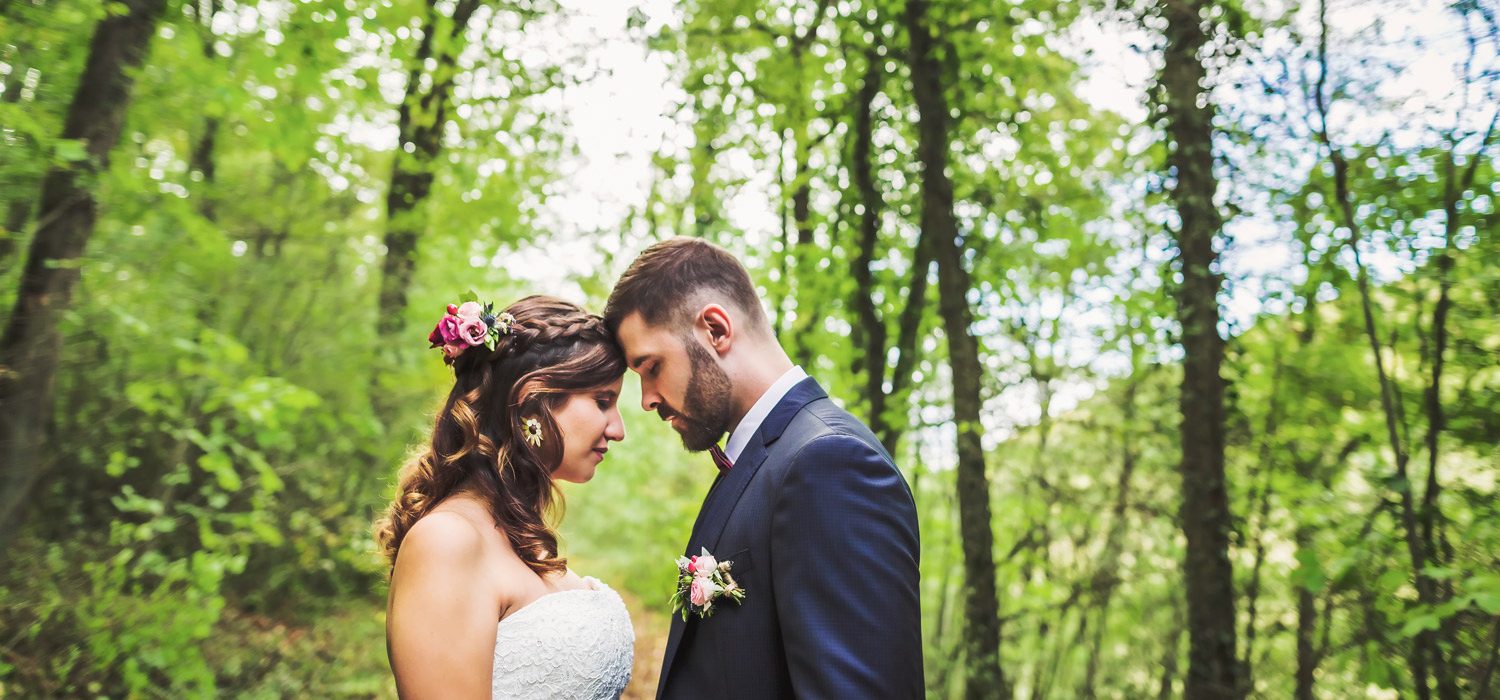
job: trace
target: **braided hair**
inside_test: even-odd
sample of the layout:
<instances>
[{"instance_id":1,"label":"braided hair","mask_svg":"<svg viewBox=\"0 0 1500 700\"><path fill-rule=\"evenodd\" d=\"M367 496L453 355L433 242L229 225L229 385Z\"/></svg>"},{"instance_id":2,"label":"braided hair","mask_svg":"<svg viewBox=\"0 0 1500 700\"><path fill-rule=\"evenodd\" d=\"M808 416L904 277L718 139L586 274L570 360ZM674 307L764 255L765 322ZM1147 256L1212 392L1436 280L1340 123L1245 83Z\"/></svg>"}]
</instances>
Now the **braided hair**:
<instances>
[{"instance_id":1,"label":"braided hair","mask_svg":"<svg viewBox=\"0 0 1500 700\"><path fill-rule=\"evenodd\" d=\"M571 395L611 384L622 376L626 367L624 357L600 318L571 303L536 294L517 301L505 309L515 320L493 349L476 345L452 360L456 381L435 421L429 446L401 469L395 498L376 527L376 539L392 567L405 535L415 523L451 494L470 492L486 503L495 522L522 560L539 575L564 572L567 560L557 556L557 536L548 516L562 499L551 477L563 456L562 436L552 416ZM523 438L522 425L529 418L541 425L542 441L534 445Z\"/></svg>"}]
</instances>

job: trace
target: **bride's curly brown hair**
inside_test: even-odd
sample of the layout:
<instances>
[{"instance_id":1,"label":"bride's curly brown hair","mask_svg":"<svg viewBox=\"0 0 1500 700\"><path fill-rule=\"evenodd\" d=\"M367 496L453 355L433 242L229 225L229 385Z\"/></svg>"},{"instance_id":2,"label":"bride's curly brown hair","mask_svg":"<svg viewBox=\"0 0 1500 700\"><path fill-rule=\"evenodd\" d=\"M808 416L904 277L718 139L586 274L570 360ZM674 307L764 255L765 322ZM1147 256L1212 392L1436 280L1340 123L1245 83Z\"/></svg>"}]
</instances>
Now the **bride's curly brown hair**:
<instances>
[{"instance_id":1,"label":"bride's curly brown hair","mask_svg":"<svg viewBox=\"0 0 1500 700\"><path fill-rule=\"evenodd\" d=\"M392 567L403 539L412 526L442 500L459 491L472 493L487 503L493 519L522 560L539 576L566 571L566 560L557 556L557 536L547 518L561 498L551 477L562 458L562 437L552 415L573 394L609 385L624 375L626 361L602 319L564 300L539 295L522 298L505 309L516 320L493 352L477 346L454 358L455 384L435 422L429 446L401 469L396 496L376 528L376 538ZM542 441L535 447L522 438L523 421L535 417L542 427Z\"/></svg>"}]
</instances>

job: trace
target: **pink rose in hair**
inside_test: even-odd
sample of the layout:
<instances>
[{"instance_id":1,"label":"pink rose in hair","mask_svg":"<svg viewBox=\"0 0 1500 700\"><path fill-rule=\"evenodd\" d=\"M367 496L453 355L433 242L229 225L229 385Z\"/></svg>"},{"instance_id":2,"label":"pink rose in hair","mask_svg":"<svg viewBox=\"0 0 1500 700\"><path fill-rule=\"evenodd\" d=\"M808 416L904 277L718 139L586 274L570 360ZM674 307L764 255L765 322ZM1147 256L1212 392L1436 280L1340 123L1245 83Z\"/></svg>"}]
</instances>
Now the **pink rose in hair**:
<instances>
[{"instance_id":1,"label":"pink rose in hair","mask_svg":"<svg viewBox=\"0 0 1500 700\"><path fill-rule=\"evenodd\" d=\"M447 344L443 346L443 351L446 358L451 359L457 358L461 354L470 347L461 342L458 344Z\"/></svg>"},{"instance_id":2,"label":"pink rose in hair","mask_svg":"<svg viewBox=\"0 0 1500 700\"><path fill-rule=\"evenodd\" d=\"M437 327L436 332L441 338L445 345L449 345L460 342L461 337L459 331L460 320L455 316L449 315L440 320Z\"/></svg>"},{"instance_id":3,"label":"pink rose in hair","mask_svg":"<svg viewBox=\"0 0 1500 700\"><path fill-rule=\"evenodd\" d=\"M460 340L470 346L483 345L488 334L488 328L482 320L474 319L467 319L460 317L458 332Z\"/></svg>"},{"instance_id":4,"label":"pink rose in hair","mask_svg":"<svg viewBox=\"0 0 1500 700\"><path fill-rule=\"evenodd\" d=\"M455 314L461 321L481 321L483 312L483 306L477 302L473 301L468 301L459 306Z\"/></svg>"}]
</instances>

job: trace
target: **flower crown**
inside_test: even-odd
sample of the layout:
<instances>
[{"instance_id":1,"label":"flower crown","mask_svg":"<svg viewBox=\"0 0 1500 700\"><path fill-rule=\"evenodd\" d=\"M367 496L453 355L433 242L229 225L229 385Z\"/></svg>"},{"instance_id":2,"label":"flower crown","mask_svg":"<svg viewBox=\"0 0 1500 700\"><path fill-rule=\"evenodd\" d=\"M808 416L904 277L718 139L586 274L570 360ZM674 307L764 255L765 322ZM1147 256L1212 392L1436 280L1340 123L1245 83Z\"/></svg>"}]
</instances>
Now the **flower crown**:
<instances>
[{"instance_id":1,"label":"flower crown","mask_svg":"<svg viewBox=\"0 0 1500 700\"><path fill-rule=\"evenodd\" d=\"M497 347L501 336L508 335L516 321L510 313L494 314L492 303L480 304L470 292L469 299L458 305L452 304L447 305L445 315L429 335L428 340L432 348L442 347L446 364L450 364L460 355L472 347L483 346L492 352Z\"/></svg>"}]
</instances>

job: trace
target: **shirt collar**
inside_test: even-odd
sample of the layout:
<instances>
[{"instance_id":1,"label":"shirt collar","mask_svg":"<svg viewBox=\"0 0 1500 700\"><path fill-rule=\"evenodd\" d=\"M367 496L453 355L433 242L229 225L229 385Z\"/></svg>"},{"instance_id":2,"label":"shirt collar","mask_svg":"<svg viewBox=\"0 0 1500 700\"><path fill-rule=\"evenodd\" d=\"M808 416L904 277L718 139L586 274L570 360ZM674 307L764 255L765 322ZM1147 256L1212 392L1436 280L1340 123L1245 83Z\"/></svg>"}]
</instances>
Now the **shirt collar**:
<instances>
[{"instance_id":1,"label":"shirt collar","mask_svg":"<svg viewBox=\"0 0 1500 700\"><path fill-rule=\"evenodd\" d=\"M760 397L742 419L729 437L724 452L731 462L737 461L751 439L770 412L793 387L809 375L799 366L793 366L772 384Z\"/></svg>"}]
</instances>

